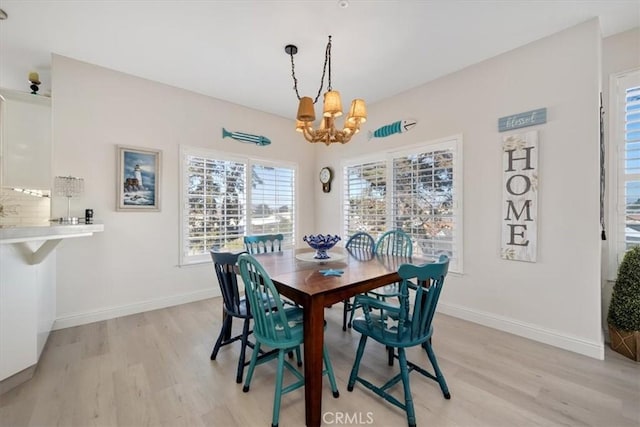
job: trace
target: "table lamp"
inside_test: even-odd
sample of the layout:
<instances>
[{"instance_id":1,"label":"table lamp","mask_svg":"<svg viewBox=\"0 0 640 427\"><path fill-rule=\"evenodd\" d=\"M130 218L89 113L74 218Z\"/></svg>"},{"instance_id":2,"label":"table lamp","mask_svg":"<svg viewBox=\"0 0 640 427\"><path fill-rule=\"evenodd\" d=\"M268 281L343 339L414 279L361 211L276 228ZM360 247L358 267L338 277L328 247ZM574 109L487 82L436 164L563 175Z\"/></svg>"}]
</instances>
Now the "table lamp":
<instances>
[{"instance_id":1,"label":"table lamp","mask_svg":"<svg viewBox=\"0 0 640 427\"><path fill-rule=\"evenodd\" d=\"M65 224L79 224L79 221L78 217L71 217L70 210L70 202L71 198L80 196L84 190L84 180L81 178L69 176L56 176L54 179L54 194L57 196L63 196L68 198L68 206L67 217L58 218L58 222Z\"/></svg>"}]
</instances>

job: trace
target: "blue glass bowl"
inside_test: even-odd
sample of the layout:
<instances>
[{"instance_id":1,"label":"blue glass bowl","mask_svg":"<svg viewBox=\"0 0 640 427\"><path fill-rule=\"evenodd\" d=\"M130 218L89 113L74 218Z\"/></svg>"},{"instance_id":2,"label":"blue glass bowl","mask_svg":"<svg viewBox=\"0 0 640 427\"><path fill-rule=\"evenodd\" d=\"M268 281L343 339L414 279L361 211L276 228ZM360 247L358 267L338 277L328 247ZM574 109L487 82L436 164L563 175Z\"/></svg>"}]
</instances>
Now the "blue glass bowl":
<instances>
[{"instance_id":1,"label":"blue glass bowl","mask_svg":"<svg viewBox=\"0 0 640 427\"><path fill-rule=\"evenodd\" d=\"M303 239L310 247L316 250L315 259L329 259L330 257L326 252L333 247L337 242L341 240L340 236L336 235L325 235L319 234L317 235L312 235L304 236Z\"/></svg>"}]
</instances>

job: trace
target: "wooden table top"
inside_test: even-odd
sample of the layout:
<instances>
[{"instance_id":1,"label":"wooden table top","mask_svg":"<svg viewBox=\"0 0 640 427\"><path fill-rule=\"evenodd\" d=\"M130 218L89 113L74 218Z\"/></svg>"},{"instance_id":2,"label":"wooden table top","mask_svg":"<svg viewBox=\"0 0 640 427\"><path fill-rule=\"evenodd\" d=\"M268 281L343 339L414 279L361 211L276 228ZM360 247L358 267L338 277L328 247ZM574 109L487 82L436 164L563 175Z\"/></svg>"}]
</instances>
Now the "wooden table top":
<instances>
[{"instance_id":1,"label":"wooden table top","mask_svg":"<svg viewBox=\"0 0 640 427\"><path fill-rule=\"evenodd\" d=\"M423 259L391 256L374 256L364 253L350 252L340 248L335 248L331 253L343 255L342 259L324 263L305 261L295 258L298 254L314 252L310 249L285 250L277 253L261 254L256 257L269 274L281 293L296 300L324 294L330 303L341 301L346 295L352 295L362 292L359 288L363 285L371 289L372 283L380 283L380 286L398 281L397 268L404 263L427 262ZM327 269L341 270L345 272L340 276L325 276L319 271Z\"/></svg>"}]
</instances>

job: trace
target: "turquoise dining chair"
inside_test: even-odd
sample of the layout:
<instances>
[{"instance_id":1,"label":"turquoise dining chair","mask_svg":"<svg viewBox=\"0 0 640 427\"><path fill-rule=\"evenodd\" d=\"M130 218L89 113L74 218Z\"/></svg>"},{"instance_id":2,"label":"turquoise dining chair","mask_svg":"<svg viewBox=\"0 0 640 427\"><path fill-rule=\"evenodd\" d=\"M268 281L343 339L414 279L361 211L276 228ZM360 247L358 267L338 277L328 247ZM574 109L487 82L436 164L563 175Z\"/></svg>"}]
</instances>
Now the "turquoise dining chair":
<instances>
[{"instance_id":1,"label":"turquoise dining chair","mask_svg":"<svg viewBox=\"0 0 640 427\"><path fill-rule=\"evenodd\" d=\"M413 242L409 234L399 229L384 232L379 238L376 243L375 250L376 255L381 257L390 256L397 256L409 259L413 253ZM391 298L398 295L399 282L395 282L367 292L367 295L372 296L384 302L387 298ZM393 366L393 350L388 347L388 360L389 366Z\"/></svg>"},{"instance_id":2,"label":"turquoise dining chair","mask_svg":"<svg viewBox=\"0 0 640 427\"><path fill-rule=\"evenodd\" d=\"M375 246L375 254L381 256L397 256L409 258L413 255L413 243L410 235L403 231L398 229L385 232L378 239ZM397 293L399 283L394 283L373 290L368 292L369 295L373 295L382 300Z\"/></svg>"},{"instance_id":3,"label":"turquoise dining chair","mask_svg":"<svg viewBox=\"0 0 640 427\"><path fill-rule=\"evenodd\" d=\"M413 252L413 243L409 234L399 229L395 230L391 230L384 233L379 237L375 245L375 253L378 255L390 255L411 257Z\"/></svg>"},{"instance_id":4,"label":"turquoise dining chair","mask_svg":"<svg viewBox=\"0 0 640 427\"><path fill-rule=\"evenodd\" d=\"M245 284L245 291L248 296L253 310L255 347L247 373L243 391L248 393L253 375L256 366L277 357L278 363L276 374L275 392L272 419L272 427L277 427L279 420L280 404L282 395L304 386L304 376L284 358L285 353L295 349L299 356L299 349L304 340L303 335L303 310L299 307L283 308L283 303L278 292L269 276L262 266L252 255L246 253L239 256L238 260L241 276ZM323 346L323 356L325 368L323 375L328 375L334 398L340 397L326 346ZM283 388L283 379L285 367L297 378L296 382ZM270 355L257 358L262 344L278 351ZM264 305L274 300L276 307L276 311L270 310Z\"/></svg>"},{"instance_id":5,"label":"turquoise dining chair","mask_svg":"<svg viewBox=\"0 0 640 427\"><path fill-rule=\"evenodd\" d=\"M284 239L283 234L265 234L263 235L256 235L244 236L244 242L246 251L250 254L274 253L282 251L282 243ZM297 306L298 305L286 299L283 300L285 304Z\"/></svg>"},{"instance_id":6,"label":"turquoise dining chair","mask_svg":"<svg viewBox=\"0 0 640 427\"><path fill-rule=\"evenodd\" d=\"M359 343L354 364L349 377L348 391L352 392L357 381L378 395L406 412L409 427L416 426L416 419L409 379L409 373L415 370L428 378L437 381L446 400L451 397L443 374L438 365L431 341L433 330L432 321L448 269L449 258L442 254L437 262L420 265L404 264L397 269L401 280L399 291L399 306L367 295L358 295L355 302L363 307L364 318L355 319L351 327L362 334ZM400 364L400 372L380 387L357 375L358 374L368 337L392 349ZM406 348L421 346L425 349L433 370L433 374L407 359ZM404 402L389 394L387 390L399 382L403 382ZM414 295L410 305L410 293ZM381 310L383 314L379 316L377 310Z\"/></svg>"},{"instance_id":7,"label":"turquoise dining chair","mask_svg":"<svg viewBox=\"0 0 640 427\"><path fill-rule=\"evenodd\" d=\"M345 245L345 249L350 253L350 255L360 260L368 260L374 257L375 249L375 240L371 235L365 232L357 232L350 237ZM342 327L343 331L346 331L348 326L350 329L356 307L352 303L350 298L348 298L343 301L343 323ZM347 317L350 316L349 322L347 322Z\"/></svg>"},{"instance_id":8,"label":"turquoise dining chair","mask_svg":"<svg viewBox=\"0 0 640 427\"><path fill-rule=\"evenodd\" d=\"M257 235L245 236L244 239L245 248L249 254L257 254L271 252L280 252L282 249L282 243L284 239L283 234L266 234L264 235Z\"/></svg>"}]
</instances>

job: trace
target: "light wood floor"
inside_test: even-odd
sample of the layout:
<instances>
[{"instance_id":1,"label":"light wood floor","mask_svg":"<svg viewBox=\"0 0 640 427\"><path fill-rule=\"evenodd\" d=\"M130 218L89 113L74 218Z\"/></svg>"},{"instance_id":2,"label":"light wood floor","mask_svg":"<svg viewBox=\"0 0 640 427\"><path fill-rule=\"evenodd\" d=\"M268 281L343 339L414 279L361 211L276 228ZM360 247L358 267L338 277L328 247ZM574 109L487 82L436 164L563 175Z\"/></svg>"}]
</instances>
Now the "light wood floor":
<instances>
[{"instance_id":1,"label":"light wood floor","mask_svg":"<svg viewBox=\"0 0 640 427\"><path fill-rule=\"evenodd\" d=\"M274 363L257 367L250 393L244 393L234 379L239 344L224 347L215 362L208 359L220 325L221 300L217 298L52 332L33 379L0 396L0 426L270 426L273 393ZM607 350L606 361L599 361L443 315L436 315L433 344L452 395L451 401L444 400L437 384L413 372L411 378L418 425L431 426L640 426L640 365ZM353 393L347 392L346 385L354 357L358 333L341 329L341 304L327 310L327 342L340 390L339 399L332 398L326 379L323 397L324 425L406 426L404 413L357 384ZM299 389L283 397L280 426L304 426L304 391ZM379 382L394 369L387 366L383 348L371 342L363 360L361 373ZM418 349L410 353L411 360L427 362L426 355Z\"/></svg>"}]
</instances>

